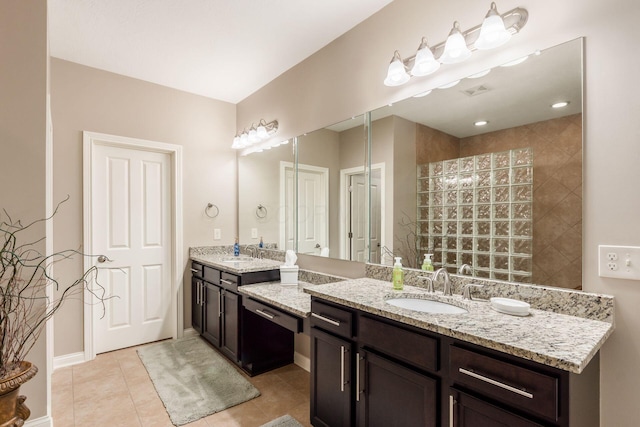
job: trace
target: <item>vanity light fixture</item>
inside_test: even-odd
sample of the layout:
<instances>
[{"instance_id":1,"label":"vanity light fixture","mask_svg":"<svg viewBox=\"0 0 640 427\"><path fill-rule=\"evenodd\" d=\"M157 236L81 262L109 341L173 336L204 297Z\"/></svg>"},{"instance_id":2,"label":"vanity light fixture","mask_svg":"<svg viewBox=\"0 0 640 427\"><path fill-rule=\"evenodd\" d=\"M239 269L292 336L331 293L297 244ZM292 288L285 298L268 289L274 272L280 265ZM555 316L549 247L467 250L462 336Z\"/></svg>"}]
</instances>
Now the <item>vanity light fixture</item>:
<instances>
[{"instance_id":1,"label":"vanity light fixture","mask_svg":"<svg viewBox=\"0 0 640 427\"><path fill-rule=\"evenodd\" d=\"M233 138L232 149L243 149L262 142L266 140L276 133L278 129L278 121L274 120L268 123L262 118L257 125L253 124L248 131L245 129Z\"/></svg>"},{"instance_id":2,"label":"vanity light fixture","mask_svg":"<svg viewBox=\"0 0 640 427\"><path fill-rule=\"evenodd\" d=\"M467 77L467 78L472 79L480 78L485 76L489 74L491 70L492 69L488 69L468 76Z\"/></svg>"},{"instance_id":3,"label":"vanity light fixture","mask_svg":"<svg viewBox=\"0 0 640 427\"><path fill-rule=\"evenodd\" d=\"M423 97L429 95L432 91L433 90L428 90L419 93L415 95L413 95L414 98L418 98Z\"/></svg>"},{"instance_id":4,"label":"vanity light fixture","mask_svg":"<svg viewBox=\"0 0 640 427\"><path fill-rule=\"evenodd\" d=\"M563 108L569 105L569 101L559 101L561 102L557 102L551 105L551 107L555 109L562 108Z\"/></svg>"},{"instance_id":5,"label":"vanity light fixture","mask_svg":"<svg viewBox=\"0 0 640 427\"><path fill-rule=\"evenodd\" d=\"M439 64L452 64L463 61L469 58L474 50L483 50L495 48L509 41L512 35L516 34L526 25L528 18L528 10L521 8L515 8L503 14L498 13L496 5L494 1L481 24L462 32L456 20L445 42L429 47L424 36L416 54L403 60L399 52L395 51L387 72L384 82L385 86L399 86L409 81L412 76L425 76L433 73L439 69Z\"/></svg>"},{"instance_id":6,"label":"vanity light fixture","mask_svg":"<svg viewBox=\"0 0 640 427\"><path fill-rule=\"evenodd\" d=\"M529 56L525 56L506 63L499 65L502 67L509 67L517 65L522 63L527 60Z\"/></svg>"},{"instance_id":7,"label":"vanity light fixture","mask_svg":"<svg viewBox=\"0 0 640 427\"><path fill-rule=\"evenodd\" d=\"M447 89L456 86L460 81L461 80L456 80L438 87L438 89Z\"/></svg>"}]
</instances>

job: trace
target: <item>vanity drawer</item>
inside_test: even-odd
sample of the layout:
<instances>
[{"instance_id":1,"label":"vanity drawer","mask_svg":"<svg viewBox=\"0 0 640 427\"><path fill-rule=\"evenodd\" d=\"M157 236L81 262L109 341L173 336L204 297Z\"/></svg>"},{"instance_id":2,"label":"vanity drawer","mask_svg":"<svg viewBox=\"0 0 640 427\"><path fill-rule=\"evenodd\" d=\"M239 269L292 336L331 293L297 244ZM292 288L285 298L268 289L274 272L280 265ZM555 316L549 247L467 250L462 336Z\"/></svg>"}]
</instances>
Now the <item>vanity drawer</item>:
<instances>
[{"instance_id":1,"label":"vanity drawer","mask_svg":"<svg viewBox=\"0 0 640 427\"><path fill-rule=\"evenodd\" d=\"M193 261L192 260L191 267L191 272L193 277L202 278L203 278L203 265L197 262Z\"/></svg>"},{"instance_id":2,"label":"vanity drawer","mask_svg":"<svg viewBox=\"0 0 640 427\"><path fill-rule=\"evenodd\" d=\"M358 337L361 344L365 346L406 362L419 368L431 371L439 371L439 339L425 335L401 327L376 320L362 315L359 319Z\"/></svg>"},{"instance_id":3,"label":"vanity drawer","mask_svg":"<svg viewBox=\"0 0 640 427\"><path fill-rule=\"evenodd\" d=\"M297 333L302 331L302 319L299 318L272 307L266 305L251 298L244 297L243 300L243 305L245 309L256 314L293 332Z\"/></svg>"},{"instance_id":4,"label":"vanity drawer","mask_svg":"<svg viewBox=\"0 0 640 427\"><path fill-rule=\"evenodd\" d=\"M220 282L221 286L230 291L236 292L241 279L237 276L223 271L221 273Z\"/></svg>"},{"instance_id":5,"label":"vanity drawer","mask_svg":"<svg viewBox=\"0 0 640 427\"><path fill-rule=\"evenodd\" d=\"M216 269L206 266L204 266L204 280L209 282L213 284L219 285L220 277L220 271Z\"/></svg>"},{"instance_id":6,"label":"vanity drawer","mask_svg":"<svg viewBox=\"0 0 640 427\"><path fill-rule=\"evenodd\" d=\"M353 338L354 315L352 312L346 309L336 307L316 300L312 300L311 315L311 326L315 326L343 337L349 338Z\"/></svg>"},{"instance_id":7,"label":"vanity drawer","mask_svg":"<svg viewBox=\"0 0 640 427\"><path fill-rule=\"evenodd\" d=\"M535 371L526 367L504 361L455 346L450 346L450 376L455 383L467 387L506 404L514 405L534 414L538 414L551 420L557 420L559 415L558 409L559 397L559 386L557 377Z\"/></svg>"}]
</instances>

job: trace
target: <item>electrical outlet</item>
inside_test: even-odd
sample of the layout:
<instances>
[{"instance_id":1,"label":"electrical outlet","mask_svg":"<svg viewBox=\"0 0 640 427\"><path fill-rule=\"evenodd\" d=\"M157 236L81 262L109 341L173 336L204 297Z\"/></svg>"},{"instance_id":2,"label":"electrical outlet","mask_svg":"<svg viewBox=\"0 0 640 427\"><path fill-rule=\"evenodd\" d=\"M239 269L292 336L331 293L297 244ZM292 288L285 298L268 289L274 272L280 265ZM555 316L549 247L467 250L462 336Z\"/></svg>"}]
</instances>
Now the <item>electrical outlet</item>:
<instances>
[{"instance_id":1,"label":"electrical outlet","mask_svg":"<svg viewBox=\"0 0 640 427\"><path fill-rule=\"evenodd\" d=\"M256 228L252 228L251 231L251 238L253 239L257 239L258 237L258 229Z\"/></svg>"},{"instance_id":2,"label":"electrical outlet","mask_svg":"<svg viewBox=\"0 0 640 427\"><path fill-rule=\"evenodd\" d=\"M599 276L622 279L636 280L640 280L640 247L624 246L613 246L599 245Z\"/></svg>"},{"instance_id":3,"label":"electrical outlet","mask_svg":"<svg viewBox=\"0 0 640 427\"><path fill-rule=\"evenodd\" d=\"M215 228L214 231L214 240L220 240L221 238L221 229L217 228Z\"/></svg>"}]
</instances>

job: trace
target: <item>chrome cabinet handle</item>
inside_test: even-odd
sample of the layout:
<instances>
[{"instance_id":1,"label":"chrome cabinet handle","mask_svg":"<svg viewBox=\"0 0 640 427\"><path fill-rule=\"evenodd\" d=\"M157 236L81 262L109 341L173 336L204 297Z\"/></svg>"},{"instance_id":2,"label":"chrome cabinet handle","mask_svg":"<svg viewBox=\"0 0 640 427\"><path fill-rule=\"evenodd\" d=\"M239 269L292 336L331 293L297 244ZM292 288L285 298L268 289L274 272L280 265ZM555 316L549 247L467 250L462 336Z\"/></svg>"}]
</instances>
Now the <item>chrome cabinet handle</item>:
<instances>
[{"instance_id":1,"label":"chrome cabinet handle","mask_svg":"<svg viewBox=\"0 0 640 427\"><path fill-rule=\"evenodd\" d=\"M222 308L223 302L222 295L222 291L220 291L219 294L219 317L222 317L222 312L223 312Z\"/></svg>"},{"instance_id":2,"label":"chrome cabinet handle","mask_svg":"<svg viewBox=\"0 0 640 427\"><path fill-rule=\"evenodd\" d=\"M198 270L193 268L191 268L191 272L195 274L200 274L202 273Z\"/></svg>"},{"instance_id":3,"label":"chrome cabinet handle","mask_svg":"<svg viewBox=\"0 0 640 427\"><path fill-rule=\"evenodd\" d=\"M198 281L197 280L196 297L196 303L197 305L201 305L201 298L202 282Z\"/></svg>"},{"instance_id":4,"label":"chrome cabinet handle","mask_svg":"<svg viewBox=\"0 0 640 427\"><path fill-rule=\"evenodd\" d=\"M255 312L269 319L274 319L275 316L265 311L258 309L256 309Z\"/></svg>"},{"instance_id":5,"label":"chrome cabinet handle","mask_svg":"<svg viewBox=\"0 0 640 427\"><path fill-rule=\"evenodd\" d=\"M220 279L221 282L227 285L234 285L234 283L230 281L224 279Z\"/></svg>"},{"instance_id":6,"label":"chrome cabinet handle","mask_svg":"<svg viewBox=\"0 0 640 427\"><path fill-rule=\"evenodd\" d=\"M360 400L361 389L360 388L360 360L363 359L360 355L360 353L357 353L356 356L356 401L359 402Z\"/></svg>"},{"instance_id":7,"label":"chrome cabinet handle","mask_svg":"<svg viewBox=\"0 0 640 427\"><path fill-rule=\"evenodd\" d=\"M203 282L200 282L201 286L200 303L201 305L205 305L205 286Z\"/></svg>"},{"instance_id":8,"label":"chrome cabinet handle","mask_svg":"<svg viewBox=\"0 0 640 427\"><path fill-rule=\"evenodd\" d=\"M503 383L484 376L463 368L459 368L459 372L472 377L488 383L504 389L525 397L532 399L534 396L530 393L516 388Z\"/></svg>"},{"instance_id":9,"label":"chrome cabinet handle","mask_svg":"<svg viewBox=\"0 0 640 427\"><path fill-rule=\"evenodd\" d=\"M449 395L449 427L454 427L454 407L456 403L456 402L453 395Z\"/></svg>"},{"instance_id":10,"label":"chrome cabinet handle","mask_svg":"<svg viewBox=\"0 0 640 427\"><path fill-rule=\"evenodd\" d=\"M335 326L340 326L340 322L331 319L317 314L312 312L311 315L313 317L324 321Z\"/></svg>"},{"instance_id":11,"label":"chrome cabinet handle","mask_svg":"<svg viewBox=\"0 0 640 427\"><path fill-rule=\"evenodd\" d=\"M345 364L344 360L345 352L345 347L341 345L341 371L340 388L341 392L344 392L344 387L345 383L344 379L345 369Z\"/></svg>"}]
</instances>

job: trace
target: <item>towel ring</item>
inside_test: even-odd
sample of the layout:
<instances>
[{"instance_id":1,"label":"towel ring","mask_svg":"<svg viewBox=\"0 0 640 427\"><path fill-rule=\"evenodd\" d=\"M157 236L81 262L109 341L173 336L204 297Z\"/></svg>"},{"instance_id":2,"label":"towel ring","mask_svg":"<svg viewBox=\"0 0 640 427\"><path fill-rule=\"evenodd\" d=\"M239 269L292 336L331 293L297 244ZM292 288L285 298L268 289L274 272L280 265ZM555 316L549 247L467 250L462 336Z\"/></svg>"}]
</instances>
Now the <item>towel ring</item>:
<instances>
[{"instance_id":1,"label":"towel ring","mask_svg":"<svg viewBox=\"0 0 640 427\"><path fill-rule=\"evenodd\" d=\"M256 216L261 219L266 218L266 217L268 213L267 208L261 204L259 204L256 210Z\"/></svg>"},{"instance_id":2,"label":"towel ring","mask_svg":"<svg viewBox=\"0 0 640 427\"><path fill-rule=\"evenodd\" d=\"M215 205L211 203L208 203L204 211L207 216L211 218L214 218L218 216L219 212L219 208ZM212 215L209 211L213 208L215 208L215 214Z\"/></svg>"}]
</instances>

